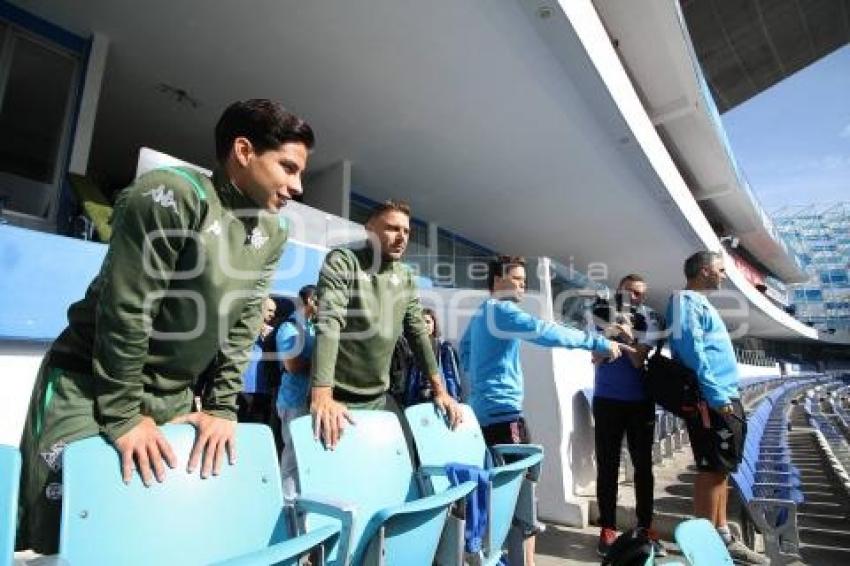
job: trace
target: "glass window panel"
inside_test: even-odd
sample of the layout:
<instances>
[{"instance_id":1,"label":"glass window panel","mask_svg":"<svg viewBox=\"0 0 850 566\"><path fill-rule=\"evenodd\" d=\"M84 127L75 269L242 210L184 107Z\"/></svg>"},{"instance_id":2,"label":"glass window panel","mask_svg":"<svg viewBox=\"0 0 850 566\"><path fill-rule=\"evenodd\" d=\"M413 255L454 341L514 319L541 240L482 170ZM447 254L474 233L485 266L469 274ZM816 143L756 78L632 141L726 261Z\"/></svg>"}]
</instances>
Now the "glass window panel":
<instances>
[{"instance_id":1,"label":"glass window panel","mask_svg":"<svg viewBox=\"0 0 850 566\"><path fill-rule=\"evenodd\" d=\"M0 112L0 171L10 173L45 184L53 184L57 170L60 146L67 122L66 115L73 84L76 61L71 57L46 47L35 41L20 35L14 39L11 64Z\"/></svg>"}]
</instances>

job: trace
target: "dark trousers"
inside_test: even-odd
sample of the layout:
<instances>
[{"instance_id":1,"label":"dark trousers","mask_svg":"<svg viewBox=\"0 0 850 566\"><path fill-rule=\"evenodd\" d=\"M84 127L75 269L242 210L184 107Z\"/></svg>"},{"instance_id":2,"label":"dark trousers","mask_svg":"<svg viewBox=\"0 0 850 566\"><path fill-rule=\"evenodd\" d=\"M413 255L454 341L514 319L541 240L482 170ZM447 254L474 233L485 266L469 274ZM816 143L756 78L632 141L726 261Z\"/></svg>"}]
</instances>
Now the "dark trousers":
<instances>
[{"instance_id":1,"label":"dark trousers","mask_svg":"<svg viewBox=\"0 0 850 566\"><path fill-rule=\"evenodd\" d=\"M237 420L241 423L252 423L269 424L272 402L271 396L266 393L250 393L240 392L237 398Z\"/></svg>"},{"instance_id":2,"label":"dark trousers","mask_svg":"<svg viewBox=\"0 0 850 566\"><path fill-rule=\"evenodd\" d=\"M636 497L636 510L639 527L649 528L652 522L654 481L652 469L652 447L654 439L655 413L654 402L633 402L594 397L593 402L593 413L595 424L595 443L597 463L597 498L600 516L599 526L616 529L616 508L621 448L623 436L626 436L629 453L635 470L634 485Z\"/></svg>"}]
</instances>

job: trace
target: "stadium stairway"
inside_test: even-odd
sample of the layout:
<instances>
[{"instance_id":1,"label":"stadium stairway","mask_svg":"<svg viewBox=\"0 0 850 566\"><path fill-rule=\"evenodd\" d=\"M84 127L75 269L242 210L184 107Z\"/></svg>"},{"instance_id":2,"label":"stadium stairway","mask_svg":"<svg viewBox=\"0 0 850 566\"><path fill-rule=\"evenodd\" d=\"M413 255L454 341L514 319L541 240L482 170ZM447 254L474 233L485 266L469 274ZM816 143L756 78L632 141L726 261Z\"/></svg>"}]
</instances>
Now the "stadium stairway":
<instances>
[{"instance_id":1,"label":"stadium stairway","mask_svg":"<svg viewBox=\"0 0 850 566\"><path fill-rule=\"evenodd\" d=\"M791 447L792 462L800 469L801 487L806 501L799 506L797 517L800 540L800 555L803 563L821 566L842 565L850 563L850 502L837 478L832 474L830 465L818 445L812 429L805 418L802 406L798 405L791 413L793 430L789 433L789 443Z\"/></svg>"},{"instance_id":2,"label":"stadium stairway","mask_svg":"<svg viewBox=\"0 0 850 566\"><path fill-rule=\"evenodd\" d=\"M800 560L786 563L796 566L800 564L823 565L844 565L850 563L850 500L839 479L832 472L826 457L818 447L817 441L804 416L802 405L796 405L791 411L792 429L788 435L792 463L800 470L801 486L805 500L798 508L798 529L800 540ZM672 541L676 525L692 516L693 482L696 474L689 445L684 445L655 466L655 528L665 541ZM617 513L618 530L625 530L635 525L635 505L633 485L622 466ZM728 515L732 532L742 537L747 527L740 519L745 515L733 486L730 493ZM589 521L594 525L598 518L598 507L594 496L586 497L589 504ZM760 535L754 534L756 550L764 551L763 542ZM593 526L582 531L591 537L599 531ZM759 396L750 400L750 409L760 400Z\"/></svg>"}]
</instances>

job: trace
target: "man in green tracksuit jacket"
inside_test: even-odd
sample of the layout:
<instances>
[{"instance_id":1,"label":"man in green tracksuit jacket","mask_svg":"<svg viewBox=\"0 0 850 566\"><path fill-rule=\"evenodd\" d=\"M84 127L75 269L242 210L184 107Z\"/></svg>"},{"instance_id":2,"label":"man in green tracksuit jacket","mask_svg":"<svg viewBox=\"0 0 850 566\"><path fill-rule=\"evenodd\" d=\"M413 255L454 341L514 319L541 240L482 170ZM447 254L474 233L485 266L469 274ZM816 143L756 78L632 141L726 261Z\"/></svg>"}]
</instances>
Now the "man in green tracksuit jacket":
<instances>
[{"instance_id":1,"label":"man in green tracksuit jacket","mask_svg":"<svg viewBox=\"0 0 850 566\"><path fill-rule=\"evenodd\" d=\"M234 440L237 396L249 351L260 327L261 305L287 239L287 227L277 214L290 198L301 193L301 175L315 138L308 124L267 99L233 103L220 118L215 131L219 167L211 179L189 168L164 168L147 173L119 194L114 213L114 230L103 265L82 300L69 307L69 324L48 351L35 385L21 444L23 466L17 546L46 554L57 552L62 485L61 481L62 451L68 442L102 433L120 452L123 479L129 483L135 468L146 485L165 479L165 465L176 466L175 454L156 426L171 421L193 423L198 433L186 470L192 472L203 455L201 475L218 474L225 452L232 464L235 460ZM203 373L209 380L201 412L191 413L192 387Z\"/></svg>"},{"instance_id":2,"label":"man in green tracksuit jacket","mask_svg":"<svg viewBox=\"0 0 850 566\"><path fill-rule=\"evenodd\" d=\"M410 209L404 202L388 201L373 210L366 225L369 238L367 245L361 249L336 248L330 251L325 259L318 281L319 305L311 375L311 412L314 416L314 432L330 449L335 446L347 421L353 422L346 409L385 409L392 351L403 331L420 367L425 368L431 382L434 403L444 412L453 426L460 420L460 408L447 392L437 365L424 320L413 273L400 262L409 240Z\"/></svg>"}]
</instances>

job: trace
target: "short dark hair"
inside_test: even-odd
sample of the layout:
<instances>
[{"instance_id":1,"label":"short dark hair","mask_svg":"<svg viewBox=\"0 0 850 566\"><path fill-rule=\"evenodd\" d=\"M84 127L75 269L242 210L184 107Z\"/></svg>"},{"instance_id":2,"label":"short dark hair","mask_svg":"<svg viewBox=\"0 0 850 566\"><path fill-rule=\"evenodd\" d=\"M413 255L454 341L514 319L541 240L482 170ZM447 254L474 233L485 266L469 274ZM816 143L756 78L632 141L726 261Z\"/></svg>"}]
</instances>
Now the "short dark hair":
<instances>
[{"instance_id":1,"label":"short dark hair","mask_svg":"<svg viewBox=\"0 0 850 566\"><path fill-rule=\"evenodd\" d=\"M275 149L288 142L300 142L310 151L315 145L314 132L307 122L286 110L280 103L265 99L251 99L233 103L224 111L215 127L216 156L219 162L224 163L231 152L234 140L238 137L244 137L249 140L258 154Z\"/></svg>"},{"instance_id":2,"label":"short dark hair","mask_svg":"<svg viewBox=\"0 0 850 566\"><path fill-rule=\"evenodd\" d=\"M519 256L500 255L488 263L488 271L487 282L489 291L493 291L494 287L494 282L496 277L504 277L507 272L512 268L518 266L525 267L526 261L524 257Z\"/></svg>"},{"instance_id":3,"label":"short dark hair","mask_svg":"<svg viewBox=\"0 0 850 566\"><path fill-rule=\"evenodd\" d=\"M641 282L646 283L645 279L639 274L632 273L623 277L618 284L618 288L622 288L627 282Z\"/></svg>"},{"instance_id":4,"label":"short dark hair","mask_svg":"<svg viewBox=\"0 0 850 566\"><path fill-rule=\"evenodd\" d=\"M394 211L400 212L409 217L411 216L411 210L410 206L407 202L399 200L394 200L390 199L376 205L371 211L368 217L367 222L385 213L385 212Z\"/></svg>"},{"instance_id":5,"label":"short dark hair","mask_svg":"<svg viewBox=\"0 0 850 566\"><path fill-rule=\"evenodd\" d=\"M317 287L314 285L305 285L298 291L298 295L303 305L307 303L306 302L317 294Z\"/></svg>"},{"instance_id":6,"label":"short dark hair","mask_svg":"<svg viewBox=\"0 0 850 566\"><path fill-rule=\"evenodd\" d=\"M428 307L422 308L423 316L426 315L430 316L434 323L434 330L433 337L440 337L440 330L438 320L436 316L436 312L435 309Z\"/></svg>"},{"instance_id":7,"label":"short dark hair","mask_svg":"<svg viewBox=\"0 0 850 566\"><path fill-rule=\"evenodd\" d=\"M696 277L702 268L711 265L712 262L718 259L722 259L722 255L718 252L704 250L694 253L685 260L683 269L686 279L690 280Z\"/></svg>"}]
</instances>

